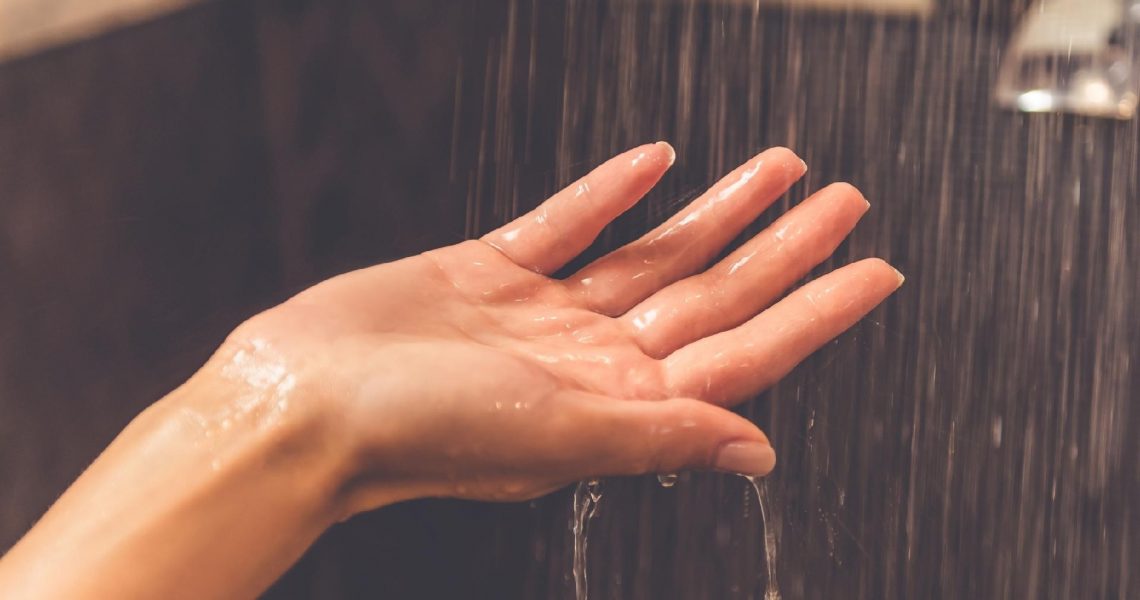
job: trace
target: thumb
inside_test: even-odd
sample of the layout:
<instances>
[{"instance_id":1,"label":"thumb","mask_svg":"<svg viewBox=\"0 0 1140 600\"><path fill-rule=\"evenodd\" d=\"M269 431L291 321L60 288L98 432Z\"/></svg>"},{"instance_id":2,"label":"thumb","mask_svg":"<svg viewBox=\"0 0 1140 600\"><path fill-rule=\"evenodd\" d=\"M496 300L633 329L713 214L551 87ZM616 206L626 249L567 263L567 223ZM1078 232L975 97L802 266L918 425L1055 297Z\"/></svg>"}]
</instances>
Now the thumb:
<instances>
[{"instance_id":1,"label":"thumb","mask_svg":"<svg viewBox=\"0 0 1140 600\"><path fill-rule=\"evenodd\" d=\"M589 424L589 433L583 432L579 437L584 443L582 447L597 455L584 462L603 471L583 475L628 475L648 473L669 473L693 469L708 469L754 476L767 475L775 466L776 456L766 436L750 421L730 411L703 401L691 399L674 399L659 401L602 399L596 397L582 406L594 414L580 422Z\"/></svg>"}]
</instances>

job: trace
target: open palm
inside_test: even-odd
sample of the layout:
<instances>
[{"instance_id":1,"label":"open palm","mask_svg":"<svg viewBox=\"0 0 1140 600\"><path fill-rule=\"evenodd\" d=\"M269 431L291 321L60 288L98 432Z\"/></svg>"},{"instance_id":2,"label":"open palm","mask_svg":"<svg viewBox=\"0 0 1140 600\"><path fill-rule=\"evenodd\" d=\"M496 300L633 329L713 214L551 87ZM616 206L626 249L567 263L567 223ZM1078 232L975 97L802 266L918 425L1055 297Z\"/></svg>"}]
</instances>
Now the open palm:
<instances>
[{"instance_id":1,"label":"open palm","mask_svg":"<svg viewBox=\"0 0 1140 600\"><path fill-rule=\"evenodd\" d=\"M302 379L302 389L319 391L317 405L334 408L337 437L350 447L358 472L353 511L404 498L449 495L489 499L530 498L582 477L704 468L764 475L775 459L764 435L749 422L725 409L775 382L815 349L853 324L902 284L900 275L880 259L870 259L845 266L782 297L786 290L834 251L869 206L853 187L839 183L816 193L717 264L707 265L723 248L804 173L806 167L789 149L773 148L748 161L659 228L562 280L549 276L589 246L606 225L640 199L673 163L673 149L662 143L638 147L614 158L526 215L482 238L333 278L248 322L231 337L228 356L244 353L270 355Z\"/></svg>"}]
</instances>

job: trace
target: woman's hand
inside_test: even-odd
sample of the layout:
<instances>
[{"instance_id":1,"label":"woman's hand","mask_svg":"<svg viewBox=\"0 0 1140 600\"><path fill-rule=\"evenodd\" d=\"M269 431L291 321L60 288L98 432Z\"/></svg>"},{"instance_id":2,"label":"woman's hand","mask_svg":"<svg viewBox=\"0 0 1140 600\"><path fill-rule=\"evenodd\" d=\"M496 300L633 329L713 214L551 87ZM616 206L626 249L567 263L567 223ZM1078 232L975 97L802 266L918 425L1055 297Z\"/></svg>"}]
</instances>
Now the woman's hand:
<instances>
[{"instance_id":1,"label":"woman's hand","mask_svg":"<svg viewBox=\"0 0 1140 600\"><path fill-rule=\"evenodd\" d=\"M837 184L814 195L721 262L703 271L711 259L805 172L805 164L787 149L770 149L746 163L656 230L562 280L549 277L588 246L608 223L639 200L673 163L673 149L661 143L636 148L612 159L529 214L482 238L333 278L240 326L200 377L237 378L264 389L269 405L285 401L289 411L320 411L326 437L346 455L345 515L413 497L444 496L497 500L529 499L585 477L700 468L761 475L772 470L776 458L764 435L749 422L726 409L775 382L812 351L854 323L900 285L902 278L883 261L872 259L843 267L779 300L783 292L833 251L869 206L851 185Z\"/></svg>"},{"instance_id":2,"label":"woman's hand","mask_svg":"<svg viewBox=\"0 0 1140 600\"><path fill-rule=\"evenodd\" d=\"M410 497L443 496L501 500L531 498L583 477L706 468L765 475L776 461L765 436L749 422L725 409L778 380L813 350L851 325L898 287L902 276L878 259L843 267L781 298L784 291L830 254L868 208L860 193L842 183L818 192L723 260L694 276L804 172L804 164L787 149L771 149L746 163L673 218L641 239L560 280L548 277L588 246L603 228L650 189L674 160L670 146L656 143L621 154L529 214L480 239L333 278L244 323L188 382L136 418L0 563L0 594L7 598L252 598L269 586L333 521Z\"/></svg>"}]
</instances>

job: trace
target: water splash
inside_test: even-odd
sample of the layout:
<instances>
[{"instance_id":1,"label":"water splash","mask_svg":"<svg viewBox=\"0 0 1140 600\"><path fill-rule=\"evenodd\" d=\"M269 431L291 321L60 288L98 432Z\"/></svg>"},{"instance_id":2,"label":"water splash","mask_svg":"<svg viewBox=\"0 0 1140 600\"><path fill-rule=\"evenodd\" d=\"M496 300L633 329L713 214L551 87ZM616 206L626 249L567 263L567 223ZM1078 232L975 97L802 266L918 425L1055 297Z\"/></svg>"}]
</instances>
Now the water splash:
<instances>
[{"instance_id":1,"label":"water splash","mask_svg":"<svg viewBox=\"0 0 1140 600\"><path fill-rule=\"evenodd\" d=\"M574 491L572 510L571 529L573 536L573 563L572 570L575 588L575 596L577 600L588 600L587 557L588 527L590 522L596 515L602 495L601 481L596 480L580 481Z\"/></svg>"}]
</instances>

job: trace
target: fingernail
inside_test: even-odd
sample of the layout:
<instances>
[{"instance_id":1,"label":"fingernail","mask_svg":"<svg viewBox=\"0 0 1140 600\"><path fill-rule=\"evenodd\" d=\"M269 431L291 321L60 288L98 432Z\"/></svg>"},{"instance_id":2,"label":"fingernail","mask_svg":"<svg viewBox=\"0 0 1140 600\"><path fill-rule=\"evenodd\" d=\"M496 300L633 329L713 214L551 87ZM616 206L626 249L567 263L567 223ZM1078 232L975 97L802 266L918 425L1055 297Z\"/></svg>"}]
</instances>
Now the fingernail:
<instances>
[{"instance_id":1,"label":"fingernail","mask_svg":"<svg viewBox=\"0 0 1140 600\"><path fill-rule=\"evenodd\" d=\"M714 466L717 470L745 475L766 475L775 467L776 458L774 451L769 445L758 442L733 442L725 445L721 448L716 458Z\"/></svg>"},{"instance_id":2,"label":"fingernail","mask_svg":"<svg viewBox=\"0 0 1140 600\"><path fill-rule=\"evenodd\" d=\"M863 202L864 206L864 213L870 209L871 204L862 191L855 187L850 184L841 184L848 188L852 192Z\"/></svg>"},{"instance_id":3,"label":"fingernail","mask_svg":"<svg viewBox=\"0 0 1140 600\"><path fill-rule=\"evenodd\" d=\"M894 269L895 272L898 279L898 284L896 288L901 287L905 280L905 276L897 269Z\"/></svg>"},{"instance_id":4,"label":"fingernail","mask_svg":"<svg viewBox=\"0 0 1140 600\"><path fill-rule=\"evenodd\" d=\"M672 166L676 159L676 153L673 147L668 143L664 141L659 141L656 145L663 145L668 151L668 158L667 160L668 166Z\"/></svg>"},{"instance_id":5,"label":"fingernail","mask_svg":"<svg viewBox=\"0 0 1140 600\"><path fill-rule=\"evenodd\" d=\"M807 172L808 170L808 166L806 162L801 158L800 160L802 168L801 173L801 175Z\"/></svg>"}]
</instances>

